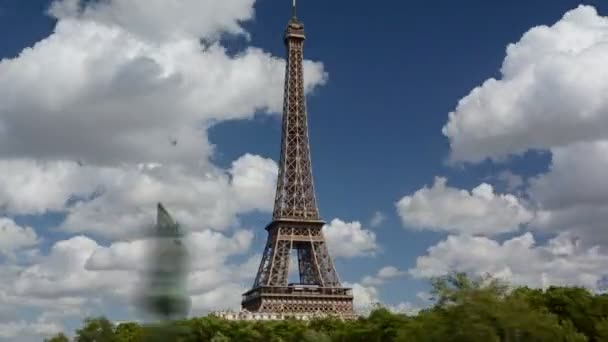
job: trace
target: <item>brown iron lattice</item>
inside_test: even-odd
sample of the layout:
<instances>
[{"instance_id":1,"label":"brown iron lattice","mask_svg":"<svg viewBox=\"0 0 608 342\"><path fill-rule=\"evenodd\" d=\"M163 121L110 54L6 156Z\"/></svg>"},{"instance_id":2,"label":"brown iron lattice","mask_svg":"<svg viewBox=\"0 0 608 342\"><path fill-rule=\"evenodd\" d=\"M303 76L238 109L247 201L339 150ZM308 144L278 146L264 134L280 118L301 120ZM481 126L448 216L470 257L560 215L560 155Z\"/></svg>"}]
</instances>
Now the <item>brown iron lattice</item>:
<instances>
[{"instance_id":1,"label":"brown iron lattice","mask_svg":"<svg viewBox=\"0 0 608 342\"><path fill-rule=\"evenodd\" d=\"M347 318L353 316L353 297L350 289L342 286L329 253L322 229L324 223L320 218L315 196L312 172L303 73L303 45L305 37L303 24L296 18L294 14L289 22L285 34L285 42L287 51L280 160L275 201L272 222L265 228L269 234L252 290L243 295L242 306L245 310L257 312L294 313L317 313L336 314ZM295 249L297 253L300 284L288 284L288 279L291 251Z\"/></svg>"}]
</instances>

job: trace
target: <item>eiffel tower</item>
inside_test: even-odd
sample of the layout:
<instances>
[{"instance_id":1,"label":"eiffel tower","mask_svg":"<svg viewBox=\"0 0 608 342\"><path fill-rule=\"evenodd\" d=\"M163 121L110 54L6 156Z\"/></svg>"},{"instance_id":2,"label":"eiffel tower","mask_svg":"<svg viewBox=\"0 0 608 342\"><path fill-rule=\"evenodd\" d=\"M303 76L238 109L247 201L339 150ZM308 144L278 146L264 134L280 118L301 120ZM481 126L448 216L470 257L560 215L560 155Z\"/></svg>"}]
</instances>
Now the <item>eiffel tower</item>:
<instances>
[{"instance_id":1,"label":"eiffel tower","mask_svg":"<svg viewBox=\"0 0 608 342\"><path fill-rule=\"evenodd\" d=\"M254 284L252 289L243 295L242 308L251 312L290 314L332 314L347 318L354 317L352 290L342 286L327 248L322 229L325 223L320 217L316 202L313 182L308 134L306 103L303 78L303 44L305 39L303 23L296 18L296 9L294 0L293 13L286 30L284 39L287 50L282 129L281 150L279 170L272 222L266 226L268 237ZM297 250L297 265L299 269L299 284L288 283L291 251Z\"/></svg>"}]
</instances>

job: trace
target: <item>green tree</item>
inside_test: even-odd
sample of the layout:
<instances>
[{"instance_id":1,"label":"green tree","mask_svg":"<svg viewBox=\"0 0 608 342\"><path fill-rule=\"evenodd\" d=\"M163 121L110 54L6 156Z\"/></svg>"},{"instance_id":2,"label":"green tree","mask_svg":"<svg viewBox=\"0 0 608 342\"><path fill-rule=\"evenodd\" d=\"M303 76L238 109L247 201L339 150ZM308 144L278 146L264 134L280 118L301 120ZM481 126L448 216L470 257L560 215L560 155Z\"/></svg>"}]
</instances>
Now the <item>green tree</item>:
<instances>
[{"instance_id":1,"label":"green tree","mask_svg":"<svg viewBox=\"0 0 608 342\"><path fill-rule=\"evenodd\" d=\"M325 333L310 329L307 330L303 332L301 341L304 342L332 342L332 339L327 335Z\"/></svg>"},{"instance_id":2,"label":"green tree","mask_svg":"<svg viewBox=\"0 0 608 342\"><path fill-rule=\"evenodd\" d=\"M211 342L231 342L232 340L228 337L222 334L222 332L218 332L210 341Z\"/></svg>"},{"instance_id":3,"label":"green tree","mask_svg":"<svg viewBox=\"0 0 608 342\"><path fill-rule=\"evenodd\" d=\"M115 330L115 334L117 341L124 342L138 342L143 341L143 329L139 324L135 323L123 323L118 325Z\"/></svg>"},{"instance_id":4,"label":"green tree","mask_svg":"<svg viewBox=\"0 0 608 342\"><path fill-rule=\"evenodd\" d=\"M85 319L84 323L84 327L76 331L75 342L118 342L117 338L114 332L114 327L112 323L104 317L98 317L96 318L89 318Z\"/></svg>"},{"instance_id":5,"label":"green tree","mask_svg":"<svg viewBox=\"0 0 608 342\"><path fill-rule=\"evenodd\" d=\"M59 333L59 334L53 336L49 339L46 339L43 341L48 342L69 342L69 338L64 334L63 333Z\"/></svg>"},{"instance_id":6,"label":"green tree","mask_svg":"<svg viewBox=\"0 0 608 342\"><path fill-rule=\"evenodd\" d=\"M369 316L349 321L343 321L335 318L315 319L309 322L295 320L250 322L244 321L226 321L213 316L176 321L153 326L140 326L134 323L126 323L114 328L111 322L102 317L85 319L82 328L77 331L75 341L128 341L225 342L229 341L250 342L421 342L561 342L608 341L608 295L594 295L584 289L569 287L554 287L545 291L527 288L512 288L505 283L488 276L470 277L462 273L455 273L432 280L435 304L413 317L395 313L383 307L376 307ZM67 337L58 335L49 341L67 341Z\"/></svg>"},{"instance_id":7,"label":"green tree","mask_svg":"<svg viewBox=\"0 0 608 342\"><path fill-rule=\"evenodd\" d=\"M415 323L399 332L397 341L407 341L409 331L416 341L427 341L482 342L557 341L586 341L585 336L577 332L572 325L561 325L557 317L544 310L536 309L520 296L509 296L509 288L505 283L487 276L472 279L461 273L456 273L433 280L433 293L437 301L435 307L420 314Z\"/></svg>"}]
</instances>

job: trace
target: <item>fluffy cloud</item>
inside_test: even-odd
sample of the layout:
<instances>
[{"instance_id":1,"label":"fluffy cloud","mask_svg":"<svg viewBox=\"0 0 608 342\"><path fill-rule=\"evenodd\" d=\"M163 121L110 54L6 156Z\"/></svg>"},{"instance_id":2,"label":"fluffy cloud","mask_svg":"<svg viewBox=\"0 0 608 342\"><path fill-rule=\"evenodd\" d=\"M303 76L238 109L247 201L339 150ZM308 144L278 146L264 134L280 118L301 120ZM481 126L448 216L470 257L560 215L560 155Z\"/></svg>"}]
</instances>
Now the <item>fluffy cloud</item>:
<instances>
[{"instance_id":1,"label":"fluffy cloud","mask_svg":"<svg viewBox=\"0 0 608 342\"><path fill-rule=\"evenodd\" d=\"M4 265L0 270L0 275L7 281L0 286L0 307L24 308L25 307L41 309L46 312L45 319L55 319L73 316L78 317L87 312L100 312L103 303L120 303L124 306L131 306L139 288L141 271L148 266L148 241L116 242L106 247L86 237L80 236L56 242L48 253L36 263L25 267ZM228 259L248 252L253 238L252 231L238 231L231 236L208 230L189 234L184 240L192 260L188 282L188 289L193 301L192 314L201 314L216 309L235 308L240 300L240 294L250 285L260 256L255 255L242 264L234 264Z\"/></svg>"},{"instance_id":2,"label":"fluffy cloud","mask_svg":"<svg viewBox=\"0 0 608 342\"><path fill-rule=\"evenodd\" d=\"M370 255L379 249L376 240L376 236L374 232L362 228L360 222L352 222L348 223L338 219L333 219L331 223L323 227L323 232L327 242L329 250L332 256L337 258L340 257L349 258L361 256Z\"/></svg>"},{"instance_id":3,"label":"fluffy cloud","mask_svg":"<svg viewBox=\"0 0 608 342\"><path fill-rule=\"evenodd\" d=\"M253 18L253 5L255 0L210 0L206 1L192 0L182 0L169 4L162 0L114 0L90 3L85 6L82 0L61 0L53 3L50 12L55 16L62 19L71 18L85 19L108 25L117 25L148 39L161 40L174 39L184 37L194 38L201 37L216 37L222 33L237 34L247 33L241 28L240 22Z\"/></svg>"},{"instance_id":4,"label":"fluffy cloud","mask_svg":"<svg viewBox=\"0 0 608 342\"><path fill-rule=\"evenodd\" d=\"M224 283L222 285L209 290L203 293L192 297L192 314L198 314L209 313L210 311L239 310L240 306L241 298L240 294L245 293L249 288L245 287L245 286L233 283Z\"/></svg>"},{"instance_id":5,"label":"fluffy cloud","mask_svg":"<svg viewBox=\"0 0 608 342\"><path fill-rule=\"evenodd\" d=\"M448 187L446 178L436 178L434 184L431 188L425 187L417 191L413 195L404 197L395 205L405 227L413 229L428 229L438 231L456 232L470 234L485 234L490 235L517 230L520 225L532 219L532 215L515 196L507 194L495 194L492 186L484 183L470 191Z\"/></svg>"},{"instance_id":6,"label":"fluffy cloud","mask_svg":"<svg viewBox=\"0 0 608 342\"><path fill-rule=\"evenodd\" d=\"M274 203L275 188L278 172L278 167L274 161L257 156L246 154L234 162L230 170L231 182L235 199L239 205L244 211L257 209L269 211L272 207Z\"/></svg>"},{"instance_id":7,"label":"fluffy cloud","mask_svg":"<svg viewBox=\"0 0 608 342\"><path fill-rule=\"evenodd\" d=\"M396 305L392 305L388 307L388 309L395 313L404 314L411 316L417 315L420 311L421 307L418 306L409 302L401 302Z\"/></svg>"},{"instance_id":8,"label":"fluffy cloud","mask_svg":"<svg viewBox=\"0 0 608 342\"><path fill-rule=\"evenodd\" d=\"M420 258L413 272L419 276L428 276L441 273L452 267L472 271L488 271L511 279L518 283L540 286L551 284L581 285L597 290L599 282L608 272L605 267L608 239L605 235L605 223L608 219L608 185L605 174L608 163L608 103L604 94L608 88L608 69L603 64L608 55L608 18L600 16L592 6L578 6L553 25L531 28L517 43L509 45L499 79L489 79L460 101L442 131L450 140L453 161L479 162L487 158L499 160L531 150L549 151L551 162L547 172L528 179L527 188L520 193L529 200L527 206L536 212L528 227L556 236L545 245L536 245L531 233L501 243L483 238L459 237L452 236L430 249L428 255ZM502 178L514 188L521 188L521 179L503 173Z\"/></svg>"},{"instance_id":9,"label":"fluffy cloud","mask_svg":"<svg viewBox=\"0 0 608 342\"><path fill-rule=\"evenodd\" d=\"M99 247L96 242L88 238L81 236L58 242L52 248L50 254L39 263L29 266L20 273L14 285L15 293L22 296L29 296L41 298L51 298L78 297L106 290L118 295L123 289L115 287L121 283L128 284L129 275L114 271L102 272L89 271L85 268L85 264L93 252Z\"/></svg>"},{"instance_id":10,"label":"fluffy cloud","mask_svg":"<svg viewBox=\"0 0 608 342\"><path fill-rule=\"evenodd\" d=\"M505 184L508 191L515 191L521 188L525 184L522 176L515 174L509 170L506 170L501 172L497 175L496 179L503 182Z\"/></svg>"},{"instance_id":11,"label":"fluffy cloud","mask_svg":"<svg viewBox=\"0 0 608 342\"><path fill-rule=\"evenodd\" d=\"M247 154L235 161L230 169L226 171L212 167L195 171L175 165L154 164L113 167L80 166L76 162L60 161L37 162L32 160L0 161L0 171L4 170L0 177L0 207L4 207L8 212L24 214L40 214L50 211L66 212L67 216L61 227L64 231L75 233L87 233L116 239L136 236L153 224L155 206L160 200L168 206L186 230L223 229L235 223L237 214L258 210L269 211L272 207L277 168L275 161Z\"/></svg>"},{"instance_id":12,"label":"fluffy cloud","mask_svg":"<svg viewBox=\"0 0 608 342\"><path fill-rule=\"evenodd\" d=\"M152 208L146 209L151 202L164 199L159 194L183 198L175 203L183 211L176 214L185 224L203 229L210 226L222 228L234 223L234 215L242 210L268 210L274 164L248 155L236 162L228 173L218 170L208 160L214 150L206 139L206 129L219 121L248 118L258 111L277 112L281 107L284 61L254 47L230 57L218 42L201 46L198 37L207 38L223 33L241 33L238 22L251 18L253 1L184 1L169 7L158 2L113 1L84 3L68 0L55 2L51 10L59 19L52 34L15 58L0 60L0 87L8 90L0 95L0 205L10 214L42 214L46 212L66 210L66 203L73 202L62 228L71 232L90 232L113 237L123 236L142 224ZM306 91L324 82L326 77L321 64L305 61ZM160 32L168 33L170 39L148 40ZM212 19L201 21L201 11ZM154 27L158 32L147 31Z\"/></svg>"},{"instance_id":13,"label":"fluffy cloud","mask_svg":"<svg viewBox=\"0 0 608 342\"><path fill-rule=\"evenodd\" d=\"M71 162L39 162L30 159L26 160L0 160L0 207L7 212L15 214L43 214L48 211L61 211L71 196L81 196L95 191L95 186L90 183L90 176L85 172L79 172L77 163Z\"/></svg>"},{"instance_id":14,"label":"fluffy cloud","mask_svg":"<svg viewBox=\"0 0 608 342\"><path fill-rule=\"evenodd\" d=\"M93 233L99 236L118 238L137 236L142 230L153 225L155 205L159 200L164 203L186 230L224 229L237 223L236 218L237 214L258 210L271 211L277 170L277 166L272 160L246 154L233 163L232 168L226 172L212 168L203 174L190 172L180 167L154 165L141 167L104 169L101 175L96 175L93 180L106 180L99 185L94 198L76 203L67 209L68 215L61 227L64 231ZM94 172L100 171L95 167Z\"/></svg>"},{"instance_id":15,"label":"fluffy cloud","mask_svg":"<svg viewBox=\"0 0 608 342\"><path fill-rule=\"evenodd\" d=\"M367 315L376 305L380 303L378 291L376 287L372 286L366 286L359 283L350 283L346 282L342 285L352 289L353 297L353 303L355 311L359 314Z\"/></svg>"},{"instance_id":16,"label":"fluffy cloud","mask_svg":"<svg viewBox=\"0 0 608 342\"><path fill-rule=\"evenodd\" d=\"M202 49L197 39L171 41L163 44L154 44L139 40L121 27L110 27L84 20L60 20L52 35L23 52L16 59L0 61L0 87L7 90L0 95L0 157L28 157L40 159L78 160L94 164L115 165L126 163L170 162L197 166L213 152L206 138L206 128L218 121L251 117L257 111L278 112L281 107L284 61L255 48L250 48L231 58L220 45L214 44ZM307 62L305 67L307 90L325 81L322 64Z\"/></svg>"},{"instance_id":17,"label":"fluffy cloud","mask_svg":"<svg viewBox=\"0 0 608 342\"><path fill-rule=\"evenodd\" d=\"M605 223L608 219L608 182L605 175L605 171L608 166L608 142L604 141L574 144L552 150L552 161L548 172L532 179L528 193L537 205L539 211L533 223L534 227L545 230L554 231L570 231L582 238L587 245L598 243L604 245L608 244L608 239L605 235Z\"/></svg>"},{"instance_id":18,"label":"fluffy cloud","mask_svg":"<svg viewBox=\"0 0 608 342\"><path fill-rule=\"evenodd\" d=\"M578 241L568 234L561 234L542 245L538 245L530 232L501 243L484 237L456 236L450 236L445 240L428 249L428 254L417 259L416 267L410 270L411 274L418 278L425 278L443 275L455 270L479 274L489 273L507 280L515 284L526 285L536 287L545 287L549 285L570 285L583 286L593 290L597 290L604 275L608 274L608 254L603 254L598 247L586 248Z\"/></svg>"},{"instance_id":19,"label":"fluffy cloud","mask_svg":"<svg viewBox=\"0 0 608 342\"><path fill-rule=\"evenodd\" d=\"M531 180L530 194L535 201L542 204L544 209L562 209L576 204L583 205L608 204L608 179L605 172L608 168L608 140L591 143L579 143L560 148L552 149L552 159L549 172Z\"/></svg>"},{"instance_id":20,"label":"fluffy cloud","mask_svg":"<svg viewBox=\"0 0 608 342\"><path fill-rule=\"evenodd\" d=\"M35 246L40 241L34 230L30 227L20 227L12 219L0 217L0 255L4 255L10 257L15 257L15 252L23 248Z\"/></svg>"},{"instance_id":21,"label":"fluffy cloud","mask_svg":"<svg viewBox=\"0 0 608 342\"><path fill-rule=\"evenodd\" d=\"M273 160L245 154L224 171L209 161L215 150L207 137L207 129L222 121L252 118L255 113L275 113L281 110L285 61L251 46L234 55L229 54L218 39L225 34L247 35L240 23L253 17L253 0L178 1L168 7L165 1L104 1L56 0L49 10L58 20L52 33L14 58L0 60L0 108L0 209L10 215L42 215L53 211L66 215L58 228L67 233L85 234L52 243L49 252L36 249L24 253L24 264L0 263L0 335L9 338L25 338L25 332L47 333L57 329L56 320L100 313L111 314L116 305L124 305L133 292L147 244L138 237L142 229L153 225L155 202L162 201L186 229L190 248L196 259L189 280L194 314L238 304L239 294L249 286L260 256L239 264L230 259L247 251L251 243L252 232L237 230L233 233L214 232L238 225L238 214L271 208L277 169ZM0 254L10 254L22 247L34 246L39 237L30 229L3 219L0 234ZM322 63L304 61L305 87L308 93L327 80ZM375 237L354 224L348 235L358 248L355 254L364 254L375 248ZM14 313L20 310L41 310L45 312L37 322L5 321L4 311ZM92 238L110 238L110 245L104 246Z\"/></svg>"},{"instance_id":22,"label":"fluffy cloud","mask_svg":"<svg viewBox=\"0 0 608 342\"><path fill-rule=\"evenodd\" d=\"M531 149L547 149L568 145L572 143L608 139L608 101L604 95L608 88L608 70L604 62L608 57L608 19L599 15L592 6L581 6L565 14L562 19L552 26L540 26L530 29L517 43L509 45L501 71L502 79L489 79L460 101L455 111L450 113L449 120L442 131L450 140L453 160L478 162L487 157L501 158L511 154L518 154Z\"/></svg>"},{"instance_id":23,"label":"fluffy cloud","mask_svg":"<svg viewBox=\"0 0 608 342\"><path fill-rule=\"evenodd\" d=\"M21 341L39 341L43 338L63 331L65 329L62 325L55 322L47 322L40 318L36 321L32 322L22 321L24 320L5 323L0 323L0 340L13 341L18 338Z\"/></svg>"},{"instance_id":24,"label":"fluffy cloud","mask_svg":"<svg viewBox=\"0 0 608 342\"><path fill-rule=\"evenodd\" d=\"M369 223L370 227L375 228L381 226L383 222L384 223L386 219L386 215L379 211L376 211L373 215Z\"/></svg>"},{"instance_id":25,"label":"fluffy cloud","mask_svg":"<svg viewBox=\"0 0 608 342\"><path fill-rule=\"evenodd\" d=\"M403 276L407 274L407 272L402 271L397 268L393 266L385 266L377 272L376 276L366 276L362 279L361 284L365 286L378 286L383 284L387 281L395 278Z\"/></svg>"},{"instance_id":26,"label":"fluffy cloud","mask_svg":"<svg viewBox=\"0 0 608 342\"><path fill-rule=\"evenodd\" d=\"M191 259L196 261L192 266L192 270L205 270L225 263L228 257L246 252L249 250L253 237L253 232L243 230L235 232L232 236L227 236L217 232L208 230L200 232L194 232L185 236L183 240ZM103 271L142 270L148 261L147 252L151 246L149 240L137 240L129 242L116 242L107 247L98 247L90 256L85 265L86 270Z\"/></svg>"}]
</instances>

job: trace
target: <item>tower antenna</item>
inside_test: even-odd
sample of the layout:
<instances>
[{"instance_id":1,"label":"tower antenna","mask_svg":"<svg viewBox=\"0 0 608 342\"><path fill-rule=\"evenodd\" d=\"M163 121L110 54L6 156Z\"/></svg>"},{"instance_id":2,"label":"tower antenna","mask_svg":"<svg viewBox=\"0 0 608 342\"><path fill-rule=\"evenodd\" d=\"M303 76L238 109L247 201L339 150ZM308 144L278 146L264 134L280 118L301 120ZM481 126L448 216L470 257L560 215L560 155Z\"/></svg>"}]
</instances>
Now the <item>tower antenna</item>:
<instances>
[{"instance_id":1,"label":"tower antenna","mask_svg":"<svg viewBox=\"0 0 608 342\"><path fill-rule=\"evenodd\" d=\"M243 309L252 312L280 314L284 317L297 317L301 314L305 317L315 317L318 313L337 315L344 319L353 319L357 317L353 309L353 297L351 288L343 287L330 254L323 232L324 222L320 217L314 189L308 128L308 118L304 83L303 48L305 39L304 24L296 19L296 0L292 0L292 17L289 21L285 30L284 41L286 48L286 59L280 158L272 221L266 226L267 240L252 289L244 294L241 303ZM297 269L299 273L299 283L290 283L290 269L292 250L297 250Z\"/></svg>"}]
</instances>

